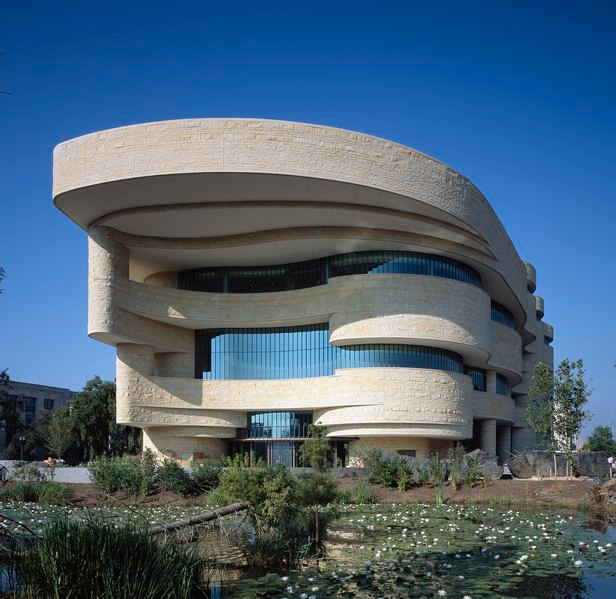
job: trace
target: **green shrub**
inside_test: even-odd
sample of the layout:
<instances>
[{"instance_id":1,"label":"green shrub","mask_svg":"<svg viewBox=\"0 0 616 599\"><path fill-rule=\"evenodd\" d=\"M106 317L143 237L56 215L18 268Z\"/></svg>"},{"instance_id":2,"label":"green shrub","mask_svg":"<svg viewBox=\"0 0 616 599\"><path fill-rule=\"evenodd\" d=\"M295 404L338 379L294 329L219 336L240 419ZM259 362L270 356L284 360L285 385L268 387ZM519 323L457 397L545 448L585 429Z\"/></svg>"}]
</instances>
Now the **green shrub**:
<instances>
[{"instance_id":1,"label":"green shrub","mask_svg":"<svg viewBox=\"0 0 616 599\"><path fill-rule=\"evenodd\" d=\"M316 547L317 527L321 532L336 512L332 509L316 510L314 502L330 501L335 490L335 481L331 485L329 476L324 474L315 475L306 482L295 477L283 465L246 467L241 460L241 465L228 467L221 476L219 486L209 494L208 499L211 503L224 504L245 500L250 501L253 507L248 511L253 530L246 530L242 546L249 567L264 568L287 566L294 564L308 551Z\"/></svg>"},{"instance_id":2,"label":"green shrub","mask_svg":"<svg viewBox=\"0 0 616 599\"><path fill-rule=\"evenodd\" d=\"M115 476L118 489L131 496L146 495L149 493L143 491L142 487L143 473L141 467L141 462L139 458L126 457L122 458L111 458L115 472Z\"/></svg>"},{"instance_id":3,"label":"green shrub","mask_svg":"<svg viewBox=\"0 0 616 599\"><path fill-rule=\"evenodd\" d=\"M157 462L155 454L150 449L146 449L140 456L141 476L140 491L142 495L146 496L155 491L157 480Z\"/></svg>"},{"instance_id":4,"label":"green shrub","mask_svg":"<svg viewBox=\"0 0 616 599\"><path fill-rule=\"evenodd\" d=\"M9 478L10 481L22 481L31 482L48 480L53 475L50 473L41 471L36 464L33 463L29 464L25 464L14 469Z\"/></svg>"},{"instance_id":5,"label":"green shrub","mask_svg":"<svg viewBox=\"0 0 616 599\"><path fill-rule=\"evenodd\" d=\"M176 461L165 459L156 472L156 479L158 484L158 488L162 491L170 491L185 496L189 495L192 491L192 481L190 476Z\"/></svg>"},{"instance_id":6,"label":"green shrub","mask_svg":"<svg viewBox=\"0 0 616 599\"><path fill-rule=\"evenodd\" d=\"M156 541L144 531L128 526L117 527L112 522L91 520L70 522L65 519L54 522L47 527L44 534L17 564L17 580L25 595L30 597L81 598L92 597L122 599L136 598L145 599L186 599L201 596L200 577L202 562L194 550L190 550L172 543Z\"/></svg>"},{"instance_id":7,"label":"green shrub","mask_svg":"<svg viewBox=\"0 0 616 599\"><path fill-rule=\"evenodd\" d=\"M38 501L39 503L53 505L64 505L69 504L73 494L72 488L65 484L51 481L50 482L40 483L40 489Z\"/></svg>"},{"instance_id":8,"label":"green shrub","mask_svg":"<svg viewBox=\"0 0 616 599\"><path fill-rule=\"evenodd\" d=\"M475 458L466 457L466 462L467 470L464 476L464 485L472 486L482 479L483 473L481 469L479 464L479 460Z\"/></svg>"},{"instance_id":9,"label":"green shrub","mask_svg":"<svg viewBox=\"0 0 616 599\"><path fill-rule=\"evenodd\" d=\"M455 490L457 490L461 482L460 480L465 461L465 447L459 444L447 451L446 460L450 473L450 477L451 487Z\"/></svg>"},{"instance_id":10,"label":"green shrub","mask_svg":"<svg viewBox=\"0 0 616 599\"><path fill-rule=\"evenodd\" d=\"M429 483L430 477L430 464L424 464L424 466L419 467L418 472L418 478L420 486L425 486Z\"/></svg>"},{"instance_id":11,"label":"green shrub","mask_svg":"<svg viewBox=\"0 0 616 599\"><path fill-rule=\"evenodd\" d=\"M219 465L209 461L205 461L193 467L190 476L192 480L193 489L195 493L204 493L210 491L218 486L222 472L222 467Z\"/></svg>"},{"instance_id":12,"label":"green shrub","mask_svg":"<svg viewBox=\"0 0 616 599\"><path fill-rule=\"evenodd\" d=\"M31 502L54 505L65 505L69 503L73 493L71 488L67 485L51 481L47 482L36 481L38 482L20 481L19 482L11 483L6 487L0 490L0 501L5 502Z\"/></svg>"},{"instance_id":13,"label":"green shrub","mask_svg":"<svg viewBox=\"0 0 616 599\"><path fill-rule=\"evenodd\" d=\"M87 463L90 478L93 484L101 491L108 494L112 493L118 489L114 460L109 458L104 457Z\"/></svg>"},{"instance_id":14,"label":"green shrub","mask_svg":"<svg viewBox=\"0 0 616 599\"><path fill-rule=\"evenodd\" d=\"M367 504L371 504L377 502L370 488L367 484L359 482L353 490L353 502L362 505Z\"/></svg>"},{"instance_id":15,"label":"green shrub","mask_svg":"<svg viewBox=\"0 0 616 599\"><path fill-rule=\"evenodd\" d=\"M157 468L155 456L150 450L146 450L140 457L124 457L120 458L112 457L104 457L91 461L88 465L91 480L98 489L109 494L120 490L131 496L144 495L149 495L155 490L157 481Z\"/></svg>"},{"instance_id":16,"label":"green shrub","mask_svg":"<svg viewBox=\"0 0 616 599\"><path fill-rule=\"evenodd\" d=\"M0 490L0 501L5 502L37 502L40 493L39 488L40 483L25 481L21 481L19 482L11 483L6 487Z\"/></svg>"},{"instance_id":17,"label":"green shrub","mask_svg":"<svg viewBox=\"0 0 616 599\"><path fill-rule=\"evenodd\" d=\"M397 488L401 491L407 490L412 484L415 470L412 463L398 455L392 456L385 456L382 451L377 449L369 449L364 456L364 466L368 474L369 481L380 486Z\"/></svg>"},{"instance_id":18,"label":"green shrub","mask_svg":"<svg viewBox=\"0 0 616 599\"><path fill-rule=\"evenodd\" d=\"M339 504L350 504L354 503L354 497L352 492L349 488L345 488L338 491L337 499L336 499Z\"/></svg>"}]
</instances>

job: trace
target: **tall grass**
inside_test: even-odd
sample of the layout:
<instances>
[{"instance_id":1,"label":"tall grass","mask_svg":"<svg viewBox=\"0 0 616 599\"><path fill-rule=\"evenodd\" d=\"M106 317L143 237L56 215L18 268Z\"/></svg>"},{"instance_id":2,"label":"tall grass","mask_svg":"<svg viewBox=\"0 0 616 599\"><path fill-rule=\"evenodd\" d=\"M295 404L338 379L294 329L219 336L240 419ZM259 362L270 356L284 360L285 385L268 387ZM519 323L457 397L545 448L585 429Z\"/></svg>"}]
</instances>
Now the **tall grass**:
<instances>
[{"instance_id":1,"label":"tall grass","mask_svg":"<svg viewBox=\"0 0 616 599\"><path fill-rule=\"evenodd\" d=\"M37 597L69 599L105 598L112 599L186 599L205 596L200 586L202 559L192 550L167 542L160 542L151 538L145 530L129 526L117 526L110 522L91 519L84 521L70 521L63 519L51 523L46 529L43 536L18 562L16 572L18 586L26 597Z\"/></svg>"},{"instance_id":2,"label":"tall grass","mask_svg":"<svg viewBox=\"0 0 616 599\"><path fill-rule=\"evenodd\" d=\"M55 505L64 505L69 504L73 494L72 489L67 485L55 482L36 482L23 481L10 484L0 490L0 502L32 502Z\"/></svg>"}]
</instances>

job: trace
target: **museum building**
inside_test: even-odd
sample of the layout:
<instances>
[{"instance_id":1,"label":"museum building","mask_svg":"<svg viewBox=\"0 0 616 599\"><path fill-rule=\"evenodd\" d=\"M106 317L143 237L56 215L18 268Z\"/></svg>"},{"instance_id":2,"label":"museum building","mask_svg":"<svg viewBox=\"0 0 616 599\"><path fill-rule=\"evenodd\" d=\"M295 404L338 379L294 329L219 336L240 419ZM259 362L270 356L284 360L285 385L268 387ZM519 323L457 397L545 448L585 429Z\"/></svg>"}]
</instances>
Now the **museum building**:
<instances>
[{"instance_id":1,"label":"museum building","mask_svg":"<svg viewBox=\"0 0 616 599\"><path fill-rule=\"evenodd\" d=\"M462 442L470 449L479 447L504 459L536 444L535 434L524 426L529 384L536 363L553 364L553 328L543 321L543 300L537 295L535 267L521 259L490 204L470 181L443 163L407 147L368 135L319 125L255 119L192 119L134 125L90 134L59 144L54 151L54 204L89 234L89 335L117 349L117 422L143 428L145 447L184 463L250 451L270 462L298 466L298 451L312 423L325 426L340 464L352 462L360 447L376 447L403 455L424 456Z\"/></svg>"}]
</instances>

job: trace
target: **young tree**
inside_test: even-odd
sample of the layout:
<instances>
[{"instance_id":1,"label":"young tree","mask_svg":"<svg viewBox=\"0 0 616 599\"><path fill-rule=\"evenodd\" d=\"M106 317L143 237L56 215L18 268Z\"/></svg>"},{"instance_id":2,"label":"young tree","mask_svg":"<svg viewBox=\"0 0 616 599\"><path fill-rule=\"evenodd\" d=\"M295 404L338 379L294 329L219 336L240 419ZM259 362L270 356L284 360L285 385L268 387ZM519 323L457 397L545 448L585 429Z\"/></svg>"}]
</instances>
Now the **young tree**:
<instances>
[{"instance_id":1,"label":"young tree","mask_svg":"<svg viewBox=\"0 0 616 599\"><path fill-rule=\"evenodd\" d=\"M567 474L572 464L572 450L573 440L579 433L582 425L591 415L584 408L592 391L584 381L583 360L572 361L565 359L560 363L556 372L546 365L541 363L536 366L529 391L531 402L526 411L527 425L541 436L546 447L553 457L555 477L557 473L556 451L563 447L567 457Z\"/></svg>"},{"instance_id":2,"label":"young tree","mask_svg":"<svg viewBox=\"0 0 616 599\"><path fill-rule=\"evenodd\" d=\"M571 474L573 463L573 451L574 439L579 435L582 426L591 416L590 412L584 408L592 391L583 379L585 374L582 358L575 361L564 359L559 365L555 375L555 404L557 408L555 423L556 434L564 448L567 459L567 477Z\"/></svg>"},{"instance_id":3,"label":"young tree","mask_svg":"<svg viewBox=\"0 0 616 599\"><path fill-rule=\"evenodd\" d=\"M45 445L49 450L53 454L58 458L62 459L74 441L74 430L73 421L69 409L64 408L56 411L47 411L49 416L45 415L41 417L46 419L46 425L43 430L43 436Z\"/></svg>"},{"instance_id":4,"label":"young tree","mask_svg":"<svg viewBox=\"0 0 616 599\"><path fill-rule=\"evenodd\" d=\"M556 477L556 451L558 447L554 425L556 409L554 399L554 374L552 369L544 363L538 363L535 368L528 394L531 400L526 410L526 425L541 436L542 442L553 457L554 463L554 471Z\"/></svg>"},{"instance_id":5,"label":"young tree","mask_svg":"<svg viewBox=\"0 0 616 599\"><path fill-rule=\"evenodd\" d=\"M314 468L318 471L328 468L332 465L331 456L333 449L331 444L326 437L328 431L324 428L316 425L309 425L309 437L302 445L299 449L299 453L300 461L303 466L309 466Z\"/></svg>"}]
</instances>

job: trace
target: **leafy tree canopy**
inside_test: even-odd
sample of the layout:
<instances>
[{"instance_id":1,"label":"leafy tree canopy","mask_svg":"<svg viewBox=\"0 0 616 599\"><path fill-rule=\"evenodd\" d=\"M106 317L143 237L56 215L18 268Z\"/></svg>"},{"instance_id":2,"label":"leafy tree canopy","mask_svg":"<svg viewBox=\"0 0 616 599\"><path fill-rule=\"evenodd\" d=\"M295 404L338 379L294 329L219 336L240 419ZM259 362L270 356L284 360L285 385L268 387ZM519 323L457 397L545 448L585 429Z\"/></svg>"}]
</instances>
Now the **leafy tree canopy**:
<instances>
[{"instance_id":1,"label":"leafy tree canopy","mask_svg":"<svg viewBox=\"0 0 616 599\"><path fill-rule=\"evenodd\" d=\"M609 426L596 426L590 437L586 448L590 451L606 451L611 454L616 454L616 442L613 437L611 429Z\"/></svg>"},{"instance_id":2,"label":"leafy tree canopy","mask_svg":"<svg viewBox=\"0 0 616 599\"><path fill-rule=\"evenodd\" d=\"M309 425L309 437L302 445L299 449L300 462L305 466L313 467L318 471L330 467L332 464L331 458L333 449L331 444L326 437L327 433L325 428L315 425Z\"/></svg>"},{"instance_id":3,"label":"leafy tree canopy","mask_svg":"<svg viewBox=\"0 0 616 599\"><path fill-rule=\"evenodd\" d=\"M97 375L86 383L83 389L70 403L70 410L73 426L82 457L87 460L104 455L112 454L134 453L139 451L141 447L141 430L135 428L116 424L115 416L116 384L112 381L104 381Z\"/></svg>"},{"instance_id":4,"label":"leafy tree canopy","mask_svg":"<svg viewBox=\"0 0 616 599\"><path fill-rule=\"evenodd\" d=\"M572 465L572 454L574 439L579 433L584 422L590 418L590 412L584 409L592 391L584 380L585 373L582 359L574 361L565 358L559 365L555 373L549 366L541 363L536 366L529 391L531 402L526 411L527 425L541 435L549 451L554 454L554 470L556 474L556 450L563 450L567 455L568 470Z\"/></svg>"}]
</instances>

